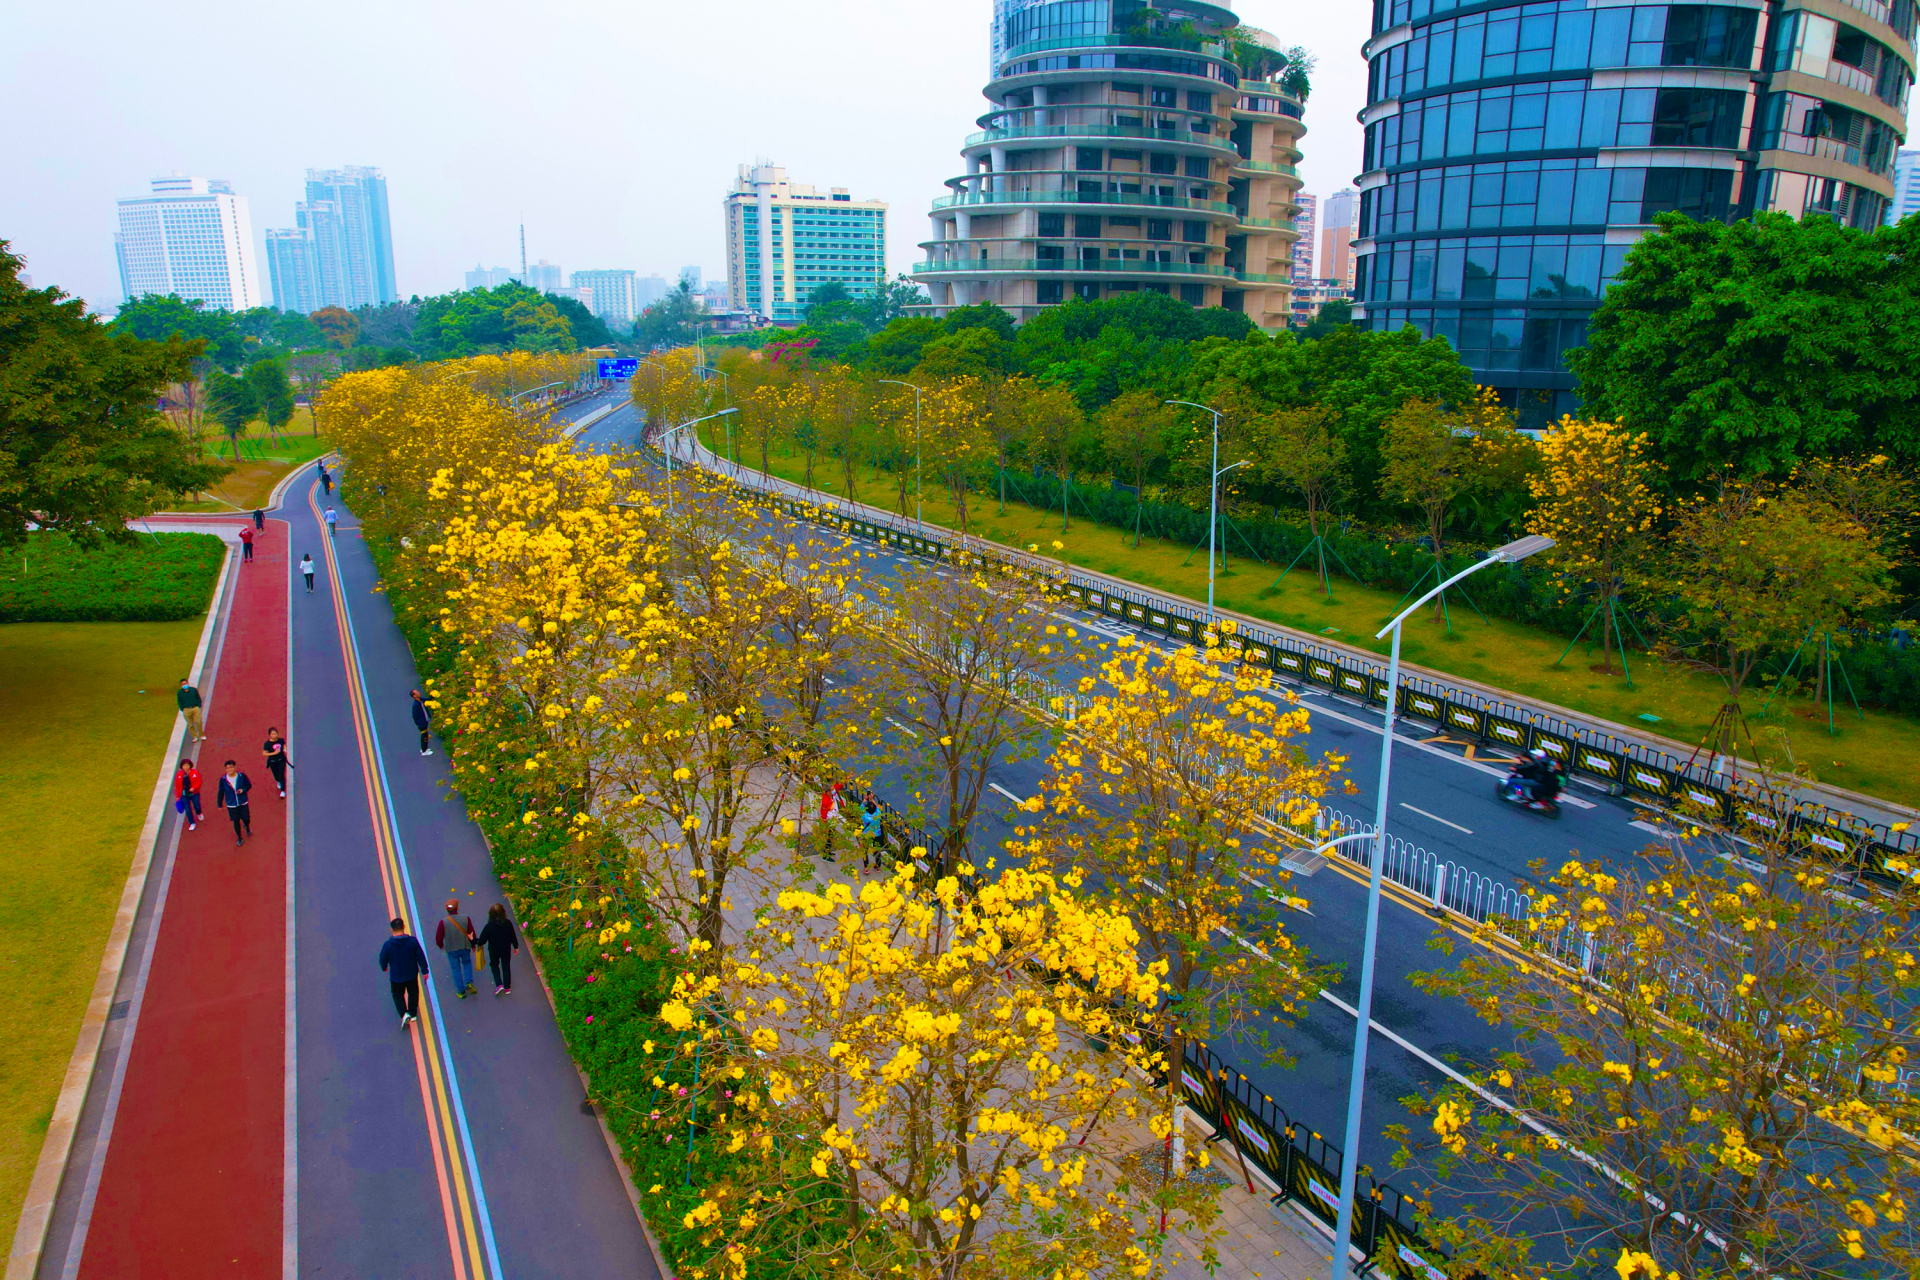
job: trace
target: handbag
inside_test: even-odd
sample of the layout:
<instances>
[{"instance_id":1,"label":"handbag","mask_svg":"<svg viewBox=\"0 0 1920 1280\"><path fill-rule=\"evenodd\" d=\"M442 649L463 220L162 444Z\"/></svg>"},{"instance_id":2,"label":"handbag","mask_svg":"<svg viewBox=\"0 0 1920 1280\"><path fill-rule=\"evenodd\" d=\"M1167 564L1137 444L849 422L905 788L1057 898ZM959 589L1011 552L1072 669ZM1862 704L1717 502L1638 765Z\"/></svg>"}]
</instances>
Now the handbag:
<instances>
[{"instance_id":1,"label":"handbag","mask_svg":"<svg viewBox=\"0 0 1920 1280\"><path fill-rule=\"evenodd\" d=\"M186 810L186 801L184 796L175 798L174 807L177 814L184 814Z\"/></svg>"}]
</instances>

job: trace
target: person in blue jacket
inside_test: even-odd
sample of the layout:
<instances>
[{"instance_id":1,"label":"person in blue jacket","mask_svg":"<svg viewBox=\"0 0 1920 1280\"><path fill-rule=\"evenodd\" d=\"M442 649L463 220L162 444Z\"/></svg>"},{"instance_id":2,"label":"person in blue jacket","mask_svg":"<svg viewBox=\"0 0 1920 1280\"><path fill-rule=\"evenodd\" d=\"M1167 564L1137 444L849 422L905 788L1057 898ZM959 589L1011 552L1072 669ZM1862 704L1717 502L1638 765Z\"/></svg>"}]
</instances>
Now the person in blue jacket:
<instances>
[{"instance_id":1,"label":"person in blue jacket","mask_svg":"<svg viewBox=\"0 0 1920 1280\"><path fill-rule=\"evenodd\" d=\"M418 1020L419 994L419 979L428 969L427 956L418 940L406 932L402 918L394 918L389 921L391 935L379 953L379 968L388 973L392 999L403 1028Z\"/></svg>"},{"instance_id":2,"label":"person in blue jacket","mask_svg":"<svg viewBox=\"0 0 1920 1280\"><path fill-rule=\"evenodd\" d=\"M236 762L230 759L223 764L225 771L218 783L217 807L225 810L233 825L237 846L244 844L245 836L251 834L250 817L250 793L252 784L246 774L238 770Z\"/></svg>"},{"instance_id":3,"label":"person in blue jacket","mask_svg":"<svg viewBox=\"0 0 1920 1280\"><path fill-rule=\"evenodd\" d=\"M419 732L420 755L424 757L433 754L430 744L429 732L432 719L431 711L426 705L420 691L416 689L411 691L411 713L414 724Z\"/></svg>"}]
</instances>

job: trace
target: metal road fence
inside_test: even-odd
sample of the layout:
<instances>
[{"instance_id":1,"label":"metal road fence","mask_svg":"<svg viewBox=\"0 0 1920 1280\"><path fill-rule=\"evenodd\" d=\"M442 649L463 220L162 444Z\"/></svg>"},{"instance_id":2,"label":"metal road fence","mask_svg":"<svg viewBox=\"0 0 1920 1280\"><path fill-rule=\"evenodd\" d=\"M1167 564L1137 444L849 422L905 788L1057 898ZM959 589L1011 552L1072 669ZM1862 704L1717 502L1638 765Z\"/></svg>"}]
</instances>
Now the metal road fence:
<instances>
[{"instance_id":1,"label":"metal road fence","mask_svg":"<svg viewBox=\"0 0 1920 1280\"><path fill-rule=\"evenodd\" d=\"M1897 878L1885 865L1890 856L1920 862L1920 831L1896 832L1887 824L1730 776L1699 760L1684 759L1664 749L1427 677L1404 675L1394 695L1400 717L1426 721L1444 732L1519 755L1542 749L1566 770L1656 810L1685 812L1689 819L1732 828L1752 826L1781 830L1806 853L1884 881ZM778 506L790 515L832 525L855 537L928 559L951 559L955 552L1058 582L1068 600L1092 612L1194 645L1204 643L1205 620L1186 602L952 531L919 526L910 520L730 465L698 445L698 463L741 490ZM1384 709L1388 696L1385 666L1343 649L1297 639L1241 620L1220 641L1246 663L1371 708Z\"/></svg>"}]
</instances>

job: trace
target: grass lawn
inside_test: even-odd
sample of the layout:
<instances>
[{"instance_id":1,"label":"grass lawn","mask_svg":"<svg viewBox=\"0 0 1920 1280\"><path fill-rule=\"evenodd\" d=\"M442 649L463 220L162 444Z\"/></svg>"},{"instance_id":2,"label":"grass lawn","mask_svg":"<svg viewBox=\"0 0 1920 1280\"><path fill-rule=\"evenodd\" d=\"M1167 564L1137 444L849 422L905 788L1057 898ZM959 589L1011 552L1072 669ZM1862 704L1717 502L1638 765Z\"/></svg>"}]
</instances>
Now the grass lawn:
<instances>
[{"instance_id":1,"label":"grass lawn","mask_svg":"<svg viewBox=\"0 0 1920 1280\"><path fill-rule=\"evenodd\" d=\"M169 623L31 623L0 626L0 721L10 728L9 750L0 757L0 849L6 850L0 887L0 1070L0 1221L10 1239L96 977L175 713L174 688L189 668L203 624L199 618Z\"/></svg>"},{"instance_id":2,"label":"grass lawn","mask_svg":"<svg viewBox=\"0 0 1920 1280\"><path fill-rule=\"evenodd\" d=\"M1502 619L1483 620L1461 602L1451 608L1452 631L1423 614L1403 627L1403 660L1693 744L1704 735L1722 699L1718 680L1662 664L1643 652L1628 653L1634 683L1593 671L1600 658L1597 639L1568 655L1565 666L1555 665L1568 639ZM1836 734L1827 733L1825 709L1807 699L1775 700L1763 718L1758 713L1768 694L1764 686L1743 699L1762 753L1784 761L1786 750L1823 782L1919 807L1920 721L1869 709L1863 720L1844 702L1835 715ZM1135 550L1131 535L1076 514L1063 534L1060 516L1009 499L1003 516L994 497L969 497L969 532L1018 547L1062 541L1068 562L1201 602L1206 596L1206 551L1146 537ZM1216 577L1216 603L1221 607L1387 655L1388 644L1372 636L1397 610L1400 592L1371 589L1334 573L1332 601L1323 594L1311 569L1303 564L1274 587L1283 565L1265 565L1243 554L1225 558ZM892 475L864 465L856 471L856 498L883 509L896 509ZM929 484L922 493L926 521L956 528L955 509L945 489ZM819 456L814 463L814 486L844 497L837 461ZM805 460L796 453L773 454L772 471L784 479L802 481ZM724 450L724 433L707 435L708 447ZM740 462L750 466L757 456L743 448Z\"/></svg>"},{"instance_id":3,"label":"grass lawn","mask_svg":"<svg viewBox=\"0 0 1920 1280\"><path fill-rule=\"evenodd\" d=\"M332 446L325 436L313 436L309 411L303 406L296 408L295 417L276 442L261 423L253 423L243 441L242 461L211 490L211 499L174 505L173 510L203 512L251 511L267 501L274 487L289 471L327 452ZM209 457L234 466L232 443L216 430L202 440L202 451Z\"/></svg>"}]
</instances>

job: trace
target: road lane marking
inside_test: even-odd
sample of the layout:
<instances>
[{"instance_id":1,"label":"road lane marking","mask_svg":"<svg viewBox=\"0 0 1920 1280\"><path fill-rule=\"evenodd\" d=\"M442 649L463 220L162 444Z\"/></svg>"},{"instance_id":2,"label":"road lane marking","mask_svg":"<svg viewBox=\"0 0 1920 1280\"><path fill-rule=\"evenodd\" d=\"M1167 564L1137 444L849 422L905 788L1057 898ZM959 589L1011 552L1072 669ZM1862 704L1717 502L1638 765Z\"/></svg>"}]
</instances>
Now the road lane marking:
<instances>
[{"instance_id":1,"label":"road lane marking","mask_svg":"<svg viewBox=\"0 0 1920 1280\"><path fill-rule=\"evenodd\" d=\"M1474 834L1472 830L1428 811L1405 802L1401 802L1399 806L1468 835Z\"/></svg>"},{"instance_id":2,"label":"road lane marking","mask_svg":"<svg viewBox=\"0 0 1920 1280\"><path fill-rule=\"evenodd\" d=\"M899 721L891 717L885 717L888 723L894 726L917 740L920 735L915 731Z\"/></svg>"},{"instance_id":3,"label":"road lane marking","mask_svg":"<svg viewBox=\"0 0 1920 1280\"><path fill-rule=\"evenodd\" d=\"M1023 809L1027 806L1027 802L996 783L988 782L989 787L1007 799Z\"/></svg>"}]
</instances>

